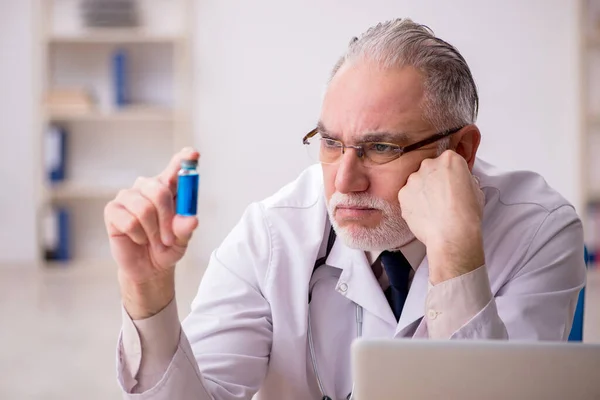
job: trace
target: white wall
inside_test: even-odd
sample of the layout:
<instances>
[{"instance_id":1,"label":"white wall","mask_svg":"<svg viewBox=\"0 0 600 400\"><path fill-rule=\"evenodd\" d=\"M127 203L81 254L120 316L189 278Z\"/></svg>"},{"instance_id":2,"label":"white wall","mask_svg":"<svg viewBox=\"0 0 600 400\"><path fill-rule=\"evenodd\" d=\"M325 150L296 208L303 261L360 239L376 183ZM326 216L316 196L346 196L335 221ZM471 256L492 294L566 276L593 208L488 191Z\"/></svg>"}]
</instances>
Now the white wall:
<instances>
[{"instance_id":1,"label":"white wall","mask_svg":"<svg viewBox=\"0 0 600 400\"><path fill-rule=\"evenodd\" d=\"M31 11L31 2L1 0L0 5L0 68L0 262L24 262L34 260L36 255L34 203L34 196L33 128L33 91Z\"/></svg>"},{"instance_id":2,"label":"white wall","mask_svg":"<svg viewBox=\"0 0 600 400\"><path fill-rule=\"evenodd\" d=\"M197 145L203 154L201 164L201 226L195 240L196 253L204 260L231 228L249 202L264 198L292 179L308 164L301 143L301 137L312 128L318 117L322 90L329 70L350 39L377 21L406 16L430 26L438 35L456 45L470 64L480 90L481 108L479 123L484 137L480 155L504 168L528 168L542 173L552 185L574 203L579 203L578 170L578 146L579 132L576 0L507 0L493 3L474 0L437 1L381 0L292 1L260 0L245 2L234 0L197 0L197 16L195 103ZM0 99L0 175L3 188L0 193L0 260L27 260L33 257L33 171L28 162L32 155L31 95L29 1L1 1L0 48L0 86L3 90Z\"/></svg>"},{"instance_id":3,"label":"white wall","mask_svg":"<svg viewBox=\"0 0 600 400\"><path fill-rule=\"evenodd\" d=\"M214 0L199 1L196 50L197 66L196 104L198 143L202 153L202 200L206 208L202 217L199 245L204 257L221 240L249 202L263 198L294 177L306 164L301 143L302 135L312 128L318 117L322 87L330 68L344 49L350 38L378 21L398 17L410 17L429 26L440 36L458 47L469 63L480 90L481 108L479 123L483 136L480 156L502 167L531 169L542 173L552 185L573 202L579 202L577 142L579 138L578 116L577 13L575 0L508 0L494 3L474 0L435 1L383 0L296 1L260 0L249 2Z\"/></svg>"}]
</instances>

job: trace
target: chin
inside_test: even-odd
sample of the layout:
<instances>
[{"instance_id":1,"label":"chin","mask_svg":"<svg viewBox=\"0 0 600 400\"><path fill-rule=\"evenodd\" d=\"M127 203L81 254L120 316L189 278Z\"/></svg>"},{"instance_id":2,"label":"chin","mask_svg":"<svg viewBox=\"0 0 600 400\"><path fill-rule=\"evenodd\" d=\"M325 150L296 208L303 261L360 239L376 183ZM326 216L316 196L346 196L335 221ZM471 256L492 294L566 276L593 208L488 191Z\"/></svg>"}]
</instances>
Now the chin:
<instances>
[{"instance_id":1,"label":"chin","mask_svg":"<svg viewBox=\"0 0 600 400\"><path fill-rule=\"evenodd\" d=\"M374 228L367 227L357 224L348 224L342 225L334 224L334 229L337 235L344 243L348 247L355 249L366 251L381 251L399 248L413 240L414 236L410 230L395 231L391 231L385 227L380 225Z\"/></svg>"},{"instance_id":2,"label":"chin","mask_svg":"<svg viewBox=\"0 0 600 400\"><path fill-rule=\"evenodd\" d=\"M366 251L382 251L387 249L387 243L381 241L381 238L376 235L373 235L373 229L363 227L350 226L336 228L336 233L346 246L350 248Z\"/></svg>"},{"instance_id":3,"label":"chin","mask_svg":"<svg viewBox=\"0 0 600 400\"><path fill-rule=\"evenodd\" d=\"M342 229L349 230L347 231L360 233L365 230L373 230L380 226L380 218L376 221L372 218L336 218L336 226Z\"/></svg>"},{"instance_id":4,"label":"chin","mask_svg":"<svg viewBox=\"0 0 600 400\"><path fill-rule=\"evenodd\" d=\"M402 217L400 208L385 202L371 199L361 200L359 196L352 201L348 201L344 204L351 205L355 208L343 207L338 207L344 198L328 203L327 210L331 224L337 235L348 247L365 251L381 251L399 248L414 240L414 236Z\"/></svg>"}]
</instances>

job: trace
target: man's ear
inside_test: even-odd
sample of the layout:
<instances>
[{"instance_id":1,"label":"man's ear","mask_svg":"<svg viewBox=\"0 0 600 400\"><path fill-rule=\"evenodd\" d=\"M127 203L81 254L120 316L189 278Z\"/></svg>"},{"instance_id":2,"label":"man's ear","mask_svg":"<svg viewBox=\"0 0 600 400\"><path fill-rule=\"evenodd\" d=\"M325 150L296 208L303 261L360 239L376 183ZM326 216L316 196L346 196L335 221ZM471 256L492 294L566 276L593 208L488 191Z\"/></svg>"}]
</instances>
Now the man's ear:
<instances>
[{"instance_id":1,"label":"man's ear","mask_svg":"<svg viewBox=\"0 0 600 400\"><path fill-rule=\"evenodd\" d=\"M452 137L452 147L454 151L463 157L466 161L471 172L476 158L476 154L480 143L481 137L480 131L476 125L472 124L467 126L466 126L458 132Z\"/></svg>"}]
</instances>

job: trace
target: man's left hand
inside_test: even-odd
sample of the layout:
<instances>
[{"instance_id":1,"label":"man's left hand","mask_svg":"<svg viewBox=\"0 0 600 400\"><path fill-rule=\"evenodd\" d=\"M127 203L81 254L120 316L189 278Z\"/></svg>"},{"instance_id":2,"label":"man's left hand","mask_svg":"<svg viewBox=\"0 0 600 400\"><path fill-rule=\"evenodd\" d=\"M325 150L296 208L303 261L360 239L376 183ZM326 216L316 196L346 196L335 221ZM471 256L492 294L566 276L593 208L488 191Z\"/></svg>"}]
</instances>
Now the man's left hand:
<instances>
[{"instance_id":1,"label":"man's left hand","mask_svg":"<svg viewBox=\"0 0 600 400\"><path fill-rule=\"evenodd\" d=\"M452 150L447 150L437 158L424 160L421 164L419 170L409 176L407 183L400 191L398 195L403 217L416 238L426 246L430 273L430 281L434 285L477 269L485 263L481 225L483 212L484 196L475 177L471 173L464 158Z\"/></svg>"}]
</instances>

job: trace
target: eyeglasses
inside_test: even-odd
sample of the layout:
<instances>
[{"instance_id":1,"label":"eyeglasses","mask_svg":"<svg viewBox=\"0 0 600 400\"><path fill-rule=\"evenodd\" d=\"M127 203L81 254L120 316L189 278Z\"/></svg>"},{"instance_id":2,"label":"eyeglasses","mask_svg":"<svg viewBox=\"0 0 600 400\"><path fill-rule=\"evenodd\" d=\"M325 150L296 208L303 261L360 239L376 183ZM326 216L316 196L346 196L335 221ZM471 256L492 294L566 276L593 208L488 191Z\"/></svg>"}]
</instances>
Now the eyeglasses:
<instances>
[{"instance_id":1,"label":"eyeglasses","mask_svg":"<svg viewBox=\"0 0 600 400\"><path fill-rule=\"evenodd\" d=\"M334 164L339 162L346 149L350 148L355 149L359 158L361 158L366 166L372 166L386 164L409 152L416 150L445 138L461 130L464 127L460 127L437 133L425 139L404 147L396 144L384 142L364 142L357 145L345 145L342 141L322 136L317 127L304 136L303 141L303 145L307 146L309 154L313 160L326 164Z\"/></svg>"}]
</instances>

